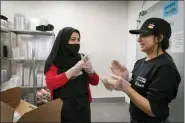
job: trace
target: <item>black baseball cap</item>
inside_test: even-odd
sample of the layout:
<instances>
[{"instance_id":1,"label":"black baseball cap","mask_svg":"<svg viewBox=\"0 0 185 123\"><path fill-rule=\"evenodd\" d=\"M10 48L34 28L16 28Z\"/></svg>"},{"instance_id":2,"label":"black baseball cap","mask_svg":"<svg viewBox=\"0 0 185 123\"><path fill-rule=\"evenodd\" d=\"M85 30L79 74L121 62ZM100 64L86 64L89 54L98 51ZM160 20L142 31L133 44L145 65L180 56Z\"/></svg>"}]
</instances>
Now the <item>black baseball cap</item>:
<instances>
[{"instance_id":1,"label":"black baseball cap","mask_svg":"<svg viewBox=\"0 0 185 123\"><path fill-rule=\"evenodd\" d=\"M154 34L163 34L164 38L169 39L171 36L171 27L169 23L165 20L160 18L150 18L146 20L143 24L140 29L132 30L128 31L132 34L139 34L141 33L145 35Z\"/></svg>"}]
</instances>

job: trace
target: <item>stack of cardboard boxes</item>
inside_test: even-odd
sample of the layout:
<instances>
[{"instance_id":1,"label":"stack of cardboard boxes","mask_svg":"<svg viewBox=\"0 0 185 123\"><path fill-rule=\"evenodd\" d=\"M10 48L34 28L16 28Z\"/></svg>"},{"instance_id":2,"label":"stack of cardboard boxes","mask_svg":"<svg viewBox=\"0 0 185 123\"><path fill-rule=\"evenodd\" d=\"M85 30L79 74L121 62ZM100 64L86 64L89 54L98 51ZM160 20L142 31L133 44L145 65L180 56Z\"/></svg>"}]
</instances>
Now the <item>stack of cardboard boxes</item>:
<instances>
[{"instance_id":1,"label":"stack of cardboard boxes","mask_svg":"<svg viewBox=\"0 0 185 123\"><path fill-rule=\"evenodd\" d=\"M22 93L22 89L19 87L15 87L17 88L12 88L5 91L1 92L1 114L0 120L2 123L5 122L45 122L60 122L61 118L60 116L63 102L61 101L63 100L58 99L51 101L39 107L37 107L23 100L21 100Z\"/></svg>"}]
</instances>

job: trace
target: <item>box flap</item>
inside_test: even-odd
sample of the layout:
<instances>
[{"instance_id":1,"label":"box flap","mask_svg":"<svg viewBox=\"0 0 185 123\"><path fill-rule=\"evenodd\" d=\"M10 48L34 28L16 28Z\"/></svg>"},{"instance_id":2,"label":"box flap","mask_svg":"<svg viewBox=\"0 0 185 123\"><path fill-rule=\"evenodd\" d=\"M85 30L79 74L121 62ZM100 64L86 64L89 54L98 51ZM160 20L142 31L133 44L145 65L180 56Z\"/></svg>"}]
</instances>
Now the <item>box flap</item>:
<instances>
[{"instance_id":1,"label":"box flap","mask_svg":"<svg viewBox=\"0 0 185 123\"><path fill-rule=\"evenodd\" d=\"M15 108L14 115L14 119L13 120L14 122L18 121L20 117L24 115L25 113L30 111L36 108L37 108L37 107L29 103L22 100L21 100L19 105Z\"/></svg>"},{"instance_id":2,"label":"box flap","mask_svg":"<svg viewBox=\"0 0 185 123\"><path fill-rule=\"evenodd\" d=\"M2 102L3 102L14 108L16 108L19 104L21 99L22 93L22 88L18 87L14 87L16 88L11 88L1 92L1 98L0 98Z\"/></svg>"},{"instance_id":3,"label":"box flap","mask_svg":"<svg viewBox=\"0 0 185 123\"><path fill-rule=\"evenodd\" d=\"M1 102L1 108L0 106L1 110L1 115L0 120L2 123L5 122L12 122L13 121L13 117L14 109L5 103L3 102Z\"/></svg>"},{"instance_id":4,"label":"box flap","mask_svg":"<svg viewBox=\"0 0 185 123\"><path fill-rule=\"evenodd\" d=\"M61 116L60 118L61 114L62 106L63 103L61 99L58 99L54 100L35 109L24 114L18 121L19 122L60 122L61 120Z\"/></svg>"}]
</instances>

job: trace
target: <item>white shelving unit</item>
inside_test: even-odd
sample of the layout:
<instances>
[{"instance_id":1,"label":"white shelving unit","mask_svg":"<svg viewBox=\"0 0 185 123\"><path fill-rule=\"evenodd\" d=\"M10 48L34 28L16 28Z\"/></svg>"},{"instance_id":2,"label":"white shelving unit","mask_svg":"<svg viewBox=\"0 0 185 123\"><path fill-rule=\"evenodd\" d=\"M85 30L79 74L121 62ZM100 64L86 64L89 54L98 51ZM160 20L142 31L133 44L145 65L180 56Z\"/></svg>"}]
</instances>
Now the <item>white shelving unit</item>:
<instances>
[{"instance_id":1,"label":"white shelving unit","mask_svg":"<svg viewBox=\"0 0 185 123\"><path fill-rule=\"evenodd\" d=\"M54 35L54 33L50 31L44 32L40 31L36 31L24 30L10 30L10 32L12 32L16 34L20 34L31 35L46 35L50 36Z\"/></svg>"},{"instance_id":2,"label":"white shelving unit","mask_svg":"<svg viewBox=\"0 0 185 123\"><path fill-rule=\"evenodd\" d=\"M9 64L9 66L8 71L10 75L7 76L7 79L11 79L10 78L12 74L12 73L11 67L12 68L11 64L12 66L11 62L8 57L0 57L1 64L2 66L2 61L4 60L8 60ZM8 34L8 41L10 41L10 36L11 34L9 30L4 28L0 28L0 33L4 33ZM3 41L1 45L4 45L4 43ZM8 53L9 51L9 54L11 50L10 49L10 47ZM11 47L10 43L9 44L9 48L10 46ZM2 85L2 82L1 83Z\"/></svg>"},{"instance_id":3,"label":"white shelving unit","mask_svg":"<svg viewBox=\"0 0 185 123\"><path fill-rule=\"evenodd\" d=\"M33 86L22 86L22 88L27 89L33 89L34 99L33 101L36 106L36 94L37 88L44 88L47 86L41 86L37 85L36 80L37 82L36 78L35 65L36 67L35 63L38 62L43 62L46 60L40 59L35 59L35 51L34 49L36 48L33 48L32 51L33 55L32 53L32 59L24 59L16 58L12 58L12 51L10 50L9 51L11 57L0 57L0 60L8 60L10 62L10 66L9 70L11 71L10 73L12 76L11 64L12 66L11 62L14 61L22 63L26 62L30 62L32 67L33 73L34 73L33 76ZM16 35L16 43L18 39L17 40L17 35L30 35L34 36L38 35L43 36L54 36L54 33L49 31L47 32L38 31L22 30L12 30L0 29L1 33L9 33L9 43L10 41L9 46L10 48L8 49L11 49L12 48L11 41L12 43L11 38L11 33L17 34ZM23 75L24 77L24 74ZM24 79L23 80L24 82Z\"/></svg>"},{"instance_id":4,"label":"white shelving unit","mask_svg":"<svg viewBox=\"0 0 185 123\"><path fill-rule=\"evenodd\" d=\"M2 33L8 33L9 31L7 29L1 28L0 31Z\"/></svg>"}]
</instances>

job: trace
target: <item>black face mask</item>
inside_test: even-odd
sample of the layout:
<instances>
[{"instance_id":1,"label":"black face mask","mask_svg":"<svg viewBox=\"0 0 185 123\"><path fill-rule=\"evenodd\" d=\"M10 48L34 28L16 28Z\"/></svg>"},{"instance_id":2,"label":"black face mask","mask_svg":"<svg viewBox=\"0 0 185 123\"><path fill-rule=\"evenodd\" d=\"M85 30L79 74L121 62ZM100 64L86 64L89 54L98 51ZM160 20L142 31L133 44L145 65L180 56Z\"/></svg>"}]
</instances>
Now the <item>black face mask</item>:
<instances>
[{"instance_id":1,"label":"black face mask","mask_svg":"<svg viewBox=\"0 0 185 123\"><path fill-rule=\"evenodd\" d=\"M80 48L80 44L69 44L68 43L67 48L71 56L74 56L78 55L79 50Z\"/></svg>"}]
</instances>

